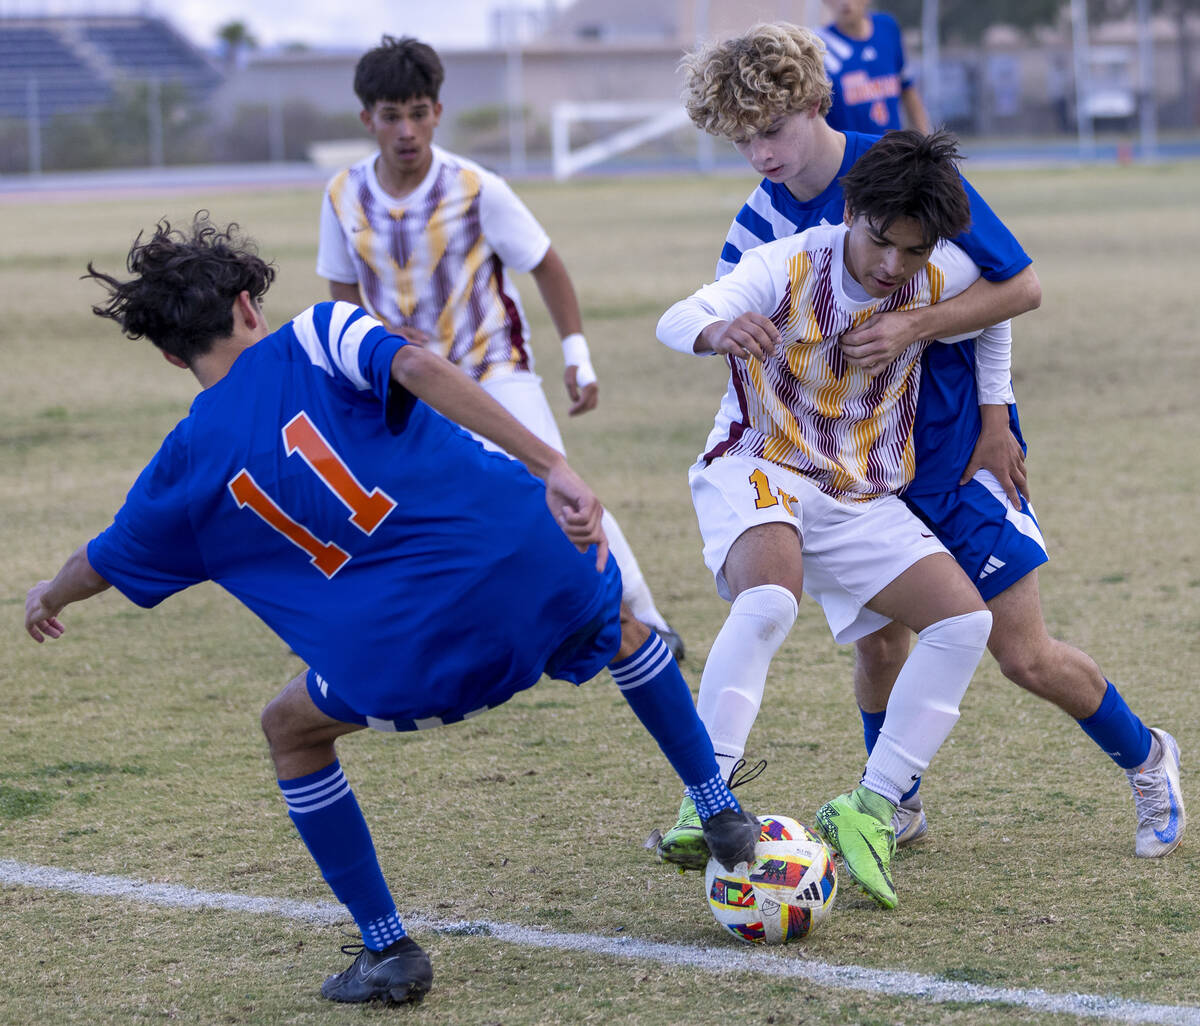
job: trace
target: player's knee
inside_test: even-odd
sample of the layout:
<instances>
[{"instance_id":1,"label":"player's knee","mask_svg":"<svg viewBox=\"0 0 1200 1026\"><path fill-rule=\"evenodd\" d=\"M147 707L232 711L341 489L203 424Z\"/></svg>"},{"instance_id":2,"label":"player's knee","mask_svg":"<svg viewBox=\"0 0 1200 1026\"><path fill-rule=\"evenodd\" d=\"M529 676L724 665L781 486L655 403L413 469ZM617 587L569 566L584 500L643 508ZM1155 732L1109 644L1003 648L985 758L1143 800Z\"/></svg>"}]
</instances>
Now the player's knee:
<instances>
[{"instance_id":1,"label":"player's knee","mask_svg":"<svg viewBox=\"0 0 1200 1026\"><path fill-rule=\"evenodd\" d=\"M910 631L899 624L894 623L857 641L855 648L857 670L870 679L881 678L894 679L907 658L910 646Z\"/></svg>"},{"instance_id":2,"label":"player's knee","mask_svg":"<svg viewBox=\"0 0 1200 1026\"><path fill-rule=\"evenodd\" d=\"M1056 674L1053 644L1047 639L1046 643L1040 644L1026 639L1009 637L994 639L990 647L1002 674L1009 680L1021 688L1041 697L1047 697L1052 691Z\"/></svg>"},{"instance_id":3,"label":"player's knee","mask_svg":"<svg viewBox=\"0 0 1200 1026\"><path fill-rule=\"evenodd\" d=\"M278 743L283 741L288 735L288 729L287 717L282 705L282 696L277 696L264 707L260 715L260 726L270 746L274 749Z\"/></svg>"},{"instance_id":4,"label":"player's knee","mask_svg":"<svg viewBox=\"0 0 1200 1026\"><path fill-rule=\"evenodd\" d=\"M992 613L985 609L960 614L938 621L921 631L918 636L921 641L945 647L951 647L972 650L982 654L988 642L993 620Z\"/></svg>"},{"instance_id":5,"label":"player's knee","mask_svg":"<svg viewBox=\"0 0 1200 1026\"><path fill-rule=\"evenodd\" d=\"M632 655L646 642L650 634L650 628L635 617L626 603L622 602L620 613L621 637L619 648L614 659L619 660L625 659Z\"/></svg>"}]
</instances>

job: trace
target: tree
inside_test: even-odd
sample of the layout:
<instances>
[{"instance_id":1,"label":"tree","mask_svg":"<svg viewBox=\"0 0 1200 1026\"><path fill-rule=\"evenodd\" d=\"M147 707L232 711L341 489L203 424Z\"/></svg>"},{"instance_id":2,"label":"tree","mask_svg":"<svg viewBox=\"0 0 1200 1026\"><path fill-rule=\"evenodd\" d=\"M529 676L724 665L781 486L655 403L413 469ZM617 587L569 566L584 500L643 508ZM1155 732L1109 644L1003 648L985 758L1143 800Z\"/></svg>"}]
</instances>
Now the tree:
<instances>
[{"instance_id":1,"label":"tree","mask_svg":"<svg viewBox=\"0 0 1200 1026\"><path fill-rule=\"evenodd\" d=\"M224 24L218 28L216 34L221 46L221 50L226 67L230 69L237 66L245 52L257 49L258 41L250 31L245 22L237 19Z\"/></svg>"},{"instance_id":2,"label":"tree","mask_svg":"<svg viewBox=\"0 0 1200 1026\"><path fill-rule=\"evenodd\" d=\"M1058 21L1065 7L1065 0L1006 0L1003 16L997 14L996 5L981 3L976 0L939 0L939 34L942 40L978 44L988 28L996 24L1012 25L1025 32L1042 25L1052 25ZM887 9L906 27L920 27L924 0L890 0Z\"/></svg>"}]
</instances>

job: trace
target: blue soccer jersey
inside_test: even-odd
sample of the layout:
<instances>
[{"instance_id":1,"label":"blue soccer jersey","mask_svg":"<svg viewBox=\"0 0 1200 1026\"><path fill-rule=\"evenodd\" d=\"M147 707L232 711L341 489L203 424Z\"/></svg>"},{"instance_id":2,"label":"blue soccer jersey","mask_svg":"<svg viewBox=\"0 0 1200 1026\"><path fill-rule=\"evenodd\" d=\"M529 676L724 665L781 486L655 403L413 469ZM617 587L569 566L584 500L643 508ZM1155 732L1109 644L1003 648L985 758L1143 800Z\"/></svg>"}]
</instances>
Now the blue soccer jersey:
<instances>
[{"instance_id":1,"label":"blue soccer jersey","mask_svg":"<svg viewBox=\"0 0 1200 1026\"><path fill-rule=\"evenodd\" d=\"M818 31L826 46L825 66L832 84L832 105L826 117L829 124L838 130L880 134L887 130L901 128L900 103L901 92L913 85L912 76L908 73L899 24L890 14L875 13L871 16L872 30L868 39L857 39L846 36L831 23Z\"/></svg>"},{"instance_id":2,"label":"blue soccer jersey","mask_svg":"<svg viewBox=\"0 0 1200 1026\"><path fill-rule=\"evenodd\" d=\"M604 575L568 541L546 507L544 486L519 463L493 451L390 381L392 356L406 343L352 304L319 303L242 353L224 378L201 393L136 482L111 526L88 544L88 559L97 572L137 604L148 607L192 584L211 579L246 604L319 674L342 702L361 715L399 719L448 718L498 703L535 682L566 641L616 607L609 578L617 574L612 560Z\"/></svg>"},{"instance_id":3,"label":"blue soccer jersey","mask_svg":"<svg viewBox=\"0 0 1200 1026\"><path fill-rule=\"evenodd\" d=\"M916 472L904 495L939 494L956 486L973 452L980 430L973 341L927 347L925 352L914 432ZM841 223L846 205L839 180L879 137L847 131L845 152L836 177L824 191L809 201L800 201L782 184L763 179L735 217L718 260L716 274L720 277L739 262L744 250L800 232L816 225ZM980 266L983 277L996 282L1010 279L1032 262L1019 243L975 190L964 180L971 207L972 222L969 230L953 240ZM1017 439L1021 438L1015 404L1010 406L1010 424Z\"/></svg>"}]
</instances>

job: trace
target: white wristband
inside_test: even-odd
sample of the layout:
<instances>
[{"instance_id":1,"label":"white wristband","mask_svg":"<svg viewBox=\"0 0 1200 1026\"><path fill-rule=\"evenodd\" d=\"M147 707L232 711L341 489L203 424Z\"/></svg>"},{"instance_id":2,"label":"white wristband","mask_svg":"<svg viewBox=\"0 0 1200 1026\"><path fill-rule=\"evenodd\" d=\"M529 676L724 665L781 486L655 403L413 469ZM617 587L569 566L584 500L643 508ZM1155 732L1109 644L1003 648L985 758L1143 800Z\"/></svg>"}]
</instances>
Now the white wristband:
<instances>
[{"instance_id":1,"label":"white wristband","mask_svg":"<svg viewBox=\"0 0 1200 1026\"><path fill-rule=\"evenodd\" d=\"M597 381L596 373L590 361L589 349L584 335L578 332L569 335L562 339L562 346L564 365L568 367L573 366L577 367L576 383L578 387L583 388Z\"/></svg>"}]
</instances>

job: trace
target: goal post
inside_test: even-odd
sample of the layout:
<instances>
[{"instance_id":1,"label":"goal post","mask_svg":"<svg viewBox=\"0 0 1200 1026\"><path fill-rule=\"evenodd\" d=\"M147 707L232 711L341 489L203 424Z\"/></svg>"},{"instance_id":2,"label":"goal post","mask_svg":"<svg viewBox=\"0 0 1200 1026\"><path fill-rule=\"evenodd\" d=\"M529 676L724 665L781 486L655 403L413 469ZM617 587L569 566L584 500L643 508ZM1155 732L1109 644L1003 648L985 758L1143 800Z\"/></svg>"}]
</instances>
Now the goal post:
<instances>
[{"instance_id":1,"label":"goal post","mask_svg":"<svg viewBox=\"0 0 1200 1026\"><path fill-rule=\"evenodd\" d=\"M584 169L605 162L646 142L692 124L679 102L623 101L559 102L552 108L552 164L554 179L563 181ZM608 135L572 151L570 143L571 126L578 122L634 122ZM703 162L702 155L698 154L698 161Z\"/></svg>"}]
</instances>

